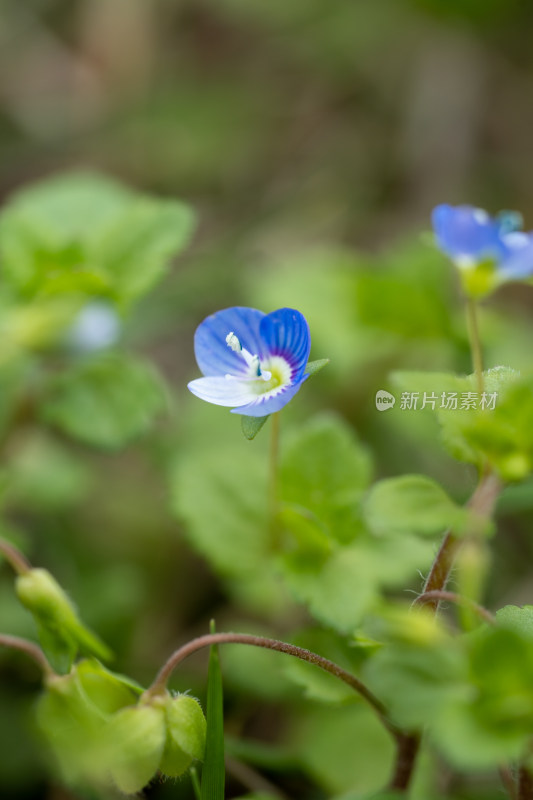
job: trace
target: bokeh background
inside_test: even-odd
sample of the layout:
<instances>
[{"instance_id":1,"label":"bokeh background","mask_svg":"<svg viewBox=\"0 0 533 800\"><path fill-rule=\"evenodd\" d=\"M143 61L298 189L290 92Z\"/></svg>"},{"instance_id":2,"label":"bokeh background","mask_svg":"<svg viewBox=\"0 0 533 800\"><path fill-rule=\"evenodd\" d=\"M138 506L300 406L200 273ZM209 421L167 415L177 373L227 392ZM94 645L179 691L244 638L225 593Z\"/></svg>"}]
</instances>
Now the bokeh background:
<instances>
[{"instance_id":1,"label":"bokeh background","mask_svg":"<svg viewBox=\"0 0 533 800\"><path fill-rule=\"evenodd\" d=\"M5 467L17 470L18 489L6 507L6 518L34 562L48 567L69 590L92 626L116 649L117 668L146 683L175 645L206 629L213 615L219 625L290 636L307 621L301 607L233 590L229 579L209 565L173 498L173 468L209 444L231 463L238 447L266 448L266 436L251 445L240 438L239 422L226 412L187 396L186 381L197 376L192 349L193 330L205 315L226 305L252 305L268 311L284 305L300 308L311 324L314 358L331 357L331 365L301 390L298 409L287 409L287 427L326 407L340 414L376 454L376 476L419 470L439 479L460 501L468 495L475 478L468 468L458 468L439 444L434 423L421 414L377 414L374 393L387 386L391 369L471 369L462 305L452 268L434 251L428 229L431 208L439 202L471 203L490 209L521 209L528 229L533 226L533 102L532 3L515 0L121 0L4 0L0 12L0 194L2 202L24 185L65 170L95 169L143 191L184 200L197 214L197 228L189 248L174 262L165 279L124 321L124 344L156 362L169 385L169 407L152 432L121 452L109 454L69 443L69 462L51 471L39 431L28 425L4 448ZM380 786L382 761L372 762L373 748L387 748L372 728L355 758L352 745L362 727L347 713L306 702L267 653L249 663L244 654L226 654L228 727L235 740L230 797L254 788L257 777L242 771L241 757L267 773L285 797L325 798L355 788ZM80 798L51 777L29 722L39 678L20 658L0 654L0 788L5 798ZM530 600L532 487L526 486L504 498L488 604ZM484 305L481 319L487 365L508 364L523 371L531 367L532 290L509 286ZM0 629L31 634L31 625L13 598L11 577L3 566L0 578ZM182 670L175 686L205 696L205 657ZM189 783L152 786L153 798L192 797ZM464 780L453 797L481 797ZM245 754L241 740L258 743Z\"/></svg>"}]
</instances>

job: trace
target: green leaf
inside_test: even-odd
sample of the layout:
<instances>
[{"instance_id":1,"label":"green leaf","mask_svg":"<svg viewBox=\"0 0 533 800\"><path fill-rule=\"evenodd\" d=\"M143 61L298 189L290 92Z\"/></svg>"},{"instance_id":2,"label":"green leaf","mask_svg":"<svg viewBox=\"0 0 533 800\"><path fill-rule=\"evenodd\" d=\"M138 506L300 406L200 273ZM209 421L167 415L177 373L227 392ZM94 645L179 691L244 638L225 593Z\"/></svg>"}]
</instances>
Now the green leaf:
<instances>
[{"instance_id":1,"label":"green leaf","mask_svg":"<svg viewBox=\"0 0 533 800\"><path fill-rule=\"evenodd\" d=\"M466 684L466 660L450 641L420 645L399 644L382 647L363 667L363 679L389 710L392 720L406 730L417 730L429 724L452 702L467 702L471 692Z\"/></svg>"},{"instance_id":2,"label":"green leaf","mask_svg":"<svg viewBox=\"0 0 533 800\"><path fill-rule=\"evenodd\" d=\"M267 460L261 446L251 448L243 439L228 445L203 448L199 447L180 453L171 473L172 506L176 515L186 523L185 531L196 547L223 576L247 578L263 570L269 549L267 494Z\"/></svg>"},{"instance_id":3,"label":"green leaf","mask_svg":"<svg viewBox=\"0 0 533 800\"><path fill-rule=\"evenodd\" d=\"M359 500L370 479L371 461L366 448L358 441L352 429L338 417L324 414L319 416L302 426L285 446L280 467L281 498L283 503L294 509L301 509L304 516L313 515L331 539L345 542L352 541L360 527Z\"/></svg>"},{"instance_id":4,"label":"green leaf","mask_svg":"<svg viewBox=\"0 0 533 800\"><path fill-rule=\"evenodd\" d=\"M297 555L283 559L282 565L283 573L289 586L297 598L307 604L314 618L342 633L354 633L364 617L376 604L385 588L405 588L405 583L421 569L426 569L431 563L434 552L431 541L412 536L405 535L401 537L363 537L349 545L335 547L329 557L319 563L308 564Z\"/></svg>"},{"instance_id":5,"label":"green leaf","mask_svg":"<svg viewBox=\"0 0 533 800\"><path fill-rule=\"evenodd\" d=\"M28 295L72 292L109 295L126 305L147 291L161 276L170 258L186 244L192 228L192 215L187 207L173 200L157 199L132 191L109 179L89 174L69 174L43 181L17 193L5 207L0 218L0 257L4 279L20 292Z\"/></svg>"},{"instance_id":6,"label":"green leaf","mask_svg":"<svg viewBox=\"0 0 533 800\"><path fill-rule=\"evenodd\" d=\"M525 605L520 607L512 605L507 605L497 611L496 616L497 621L500 626L506 629L511 630L523 635L525 637L533 639L533 605Z\"/></svg>"},{"instance_id":7,"label":"green leaf","mask_svg":"<svg viewBox=\"0 0 533 800\"><path fill-rule=\"evenodd\" d=\"M364 515L369 526L378 536L387 533L414 533L420 535L435 536L440 535L448 529L453 529L454 533L472 532L474 521L470 512L454 503L439 485L427 477L415 475L405 475L400 477L382 480L374 485L367 496L364 506Z\"/></svg>"},{"instance_id":8,"label":"green leaf","mask_svg":"<svg viewBox=\"0 0 533 800\"><path fill-rule=\"evenodd\" d=\"M304 374L311 376L315 375L325 367L330 362L330 358L326 358L308 362Z\"/></svg>"},{"instance_id":9,"label":"green leaf","mask_svg":"<svg viewBox=\"0 0 533 800\"><path fill-rule=\"evenodd\" d=\"M210 651L207 694L207 726L205 756L201 782L201 800L224 800L225 792L224 737L223 695L222 676L217 646L211 646Z\"/></svg>"},{"instance_id":10,"label":"green leaf","mask_svg":"<svg viewBox=\"0 0 533 800\"><path fill-rule=\"evenodd\" d=\"M269 415L261 417L253 417L245 415L241 415L241 429L246 439L253 440L262 428L269 417Z\"/></svg>"},{"instance_id":11,"label":"green leaf","mask_svg":"<svg viewBox=\"0 0 533 800\"><path fill-rule=\"evenodd\" d=\"M520 377L512 368L499 367L484 373L485 390L488 400L492 395L494 407L482 408L477 390L475 376L460 377L446 374L432 373L394 373L393 378L396 385L408 392L418 392L422 400L424 394L437 397L434 412L440 424L443 442L455 458L478 465L479 469L488 463L506 480L524 480L533 469L533 404L531 400L533 389L533 376ZM440 399L443 394L455 394L458 399L457 408L445 408ZM461 397L474 397L475 408L461 408ZM401 413L416 413L407 411Z\"/></svg>"},{"instance_id":12,"label":"green leaf","mask_svg":"<svg viewBox=\"0 0 533 800\"><path fill-rule=\"evenodd\" d=\"M49 393L42 409L43 420L54 425L67 434L87 444L108 449L118 449L148 430L154 417L165 408L166 394L162 380L151 366L125 355L109 354L74 365L72 369L56 378L49 389Z\"/></svg>"}]
</instances>

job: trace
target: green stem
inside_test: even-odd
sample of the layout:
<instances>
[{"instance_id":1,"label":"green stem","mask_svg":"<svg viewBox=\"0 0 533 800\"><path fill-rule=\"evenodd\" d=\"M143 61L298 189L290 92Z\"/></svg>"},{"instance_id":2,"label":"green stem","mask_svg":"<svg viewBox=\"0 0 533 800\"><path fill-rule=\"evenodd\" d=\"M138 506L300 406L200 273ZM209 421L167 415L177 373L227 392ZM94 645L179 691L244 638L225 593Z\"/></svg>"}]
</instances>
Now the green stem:
<instances>
[{"instance_id":1,"label":"green stem","mask_svg":"<svg viewBox=\"0 0 533 800\"><path fill-rule=\"evenodd\" d=\"M271 415L271 429L269 459L269 522L272 546L276 549L278 544L278 530L276 518L278 510L279 498L279 450L280 428L280 411Z\"/></svg>"},{"instance_id":2,"label":"green stem","mask_svg":"<svg viewBox=\"0 0 533 800\"><path fill-rule=\"evenodd\" d=\"M377 713L387 730L397 739L403 736L393 724L387 718L385 707L359 679L333 662L319 655L298 646L278 640L246 634L228 632L228 633L207 634L190 641L174 652L160 670L152 684L144 694L146 700L165 693L168 680L176 667L193 653L201 649L218 644L243 644L268 649L287 654L314 665L340 679L361 695Z\"/></svg>"},{"instance_id":3,"label":"green stem","mask_svg":"<svg viewBox=\"0 0 533 800\"><path fill-rule=\"evenodd\" d=\"M429 605L436 614L441 599L451 599L453 594L448 595L445 590L455 557L460 547L462 539L454 534L453 531L448 531L445 536L426 580L422 594L414 601L413 606ZM420 737L416 734L404 734L404 740L398 739L395 772L389 788L407 792L415 766L420 744ZM478 484L467 505L475 514L490 519L497 498L501 489L501 484L498 478L490 472L481 476Z\"/></svg>"},{"instance_id":4,"label":"green stem","mask_svg":"<svg viewBox=\"0 0 533 800\"><path fill-rule=\"evenodd\" d=\"M477 389L480 396L483 394L484 390L482 350L478 321L478 307L475 300L470 297L467 300L467 321L470 345L473 368L476 379Z\"/></svg>"}]
</instances>

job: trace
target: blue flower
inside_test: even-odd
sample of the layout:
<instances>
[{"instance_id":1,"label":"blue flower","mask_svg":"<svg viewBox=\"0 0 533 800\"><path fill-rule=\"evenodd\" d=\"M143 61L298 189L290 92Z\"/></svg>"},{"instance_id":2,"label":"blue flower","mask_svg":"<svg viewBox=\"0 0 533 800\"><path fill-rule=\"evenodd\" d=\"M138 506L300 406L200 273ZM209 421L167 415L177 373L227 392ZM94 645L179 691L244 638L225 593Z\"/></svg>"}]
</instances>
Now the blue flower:
<instances>
[{"instance_id":1,"label":"blue flower","mask_svg":"<svg viewBox=\"0 0 533 800\"><path fill-rule=\"evenodd\" d=\"M117 313L111 305L102 301L91 301L81 309L67 332L67 344L78 352L89 353L105 349L112 346L118 341L121 331L121 324Z\"/></svg>"},{"instance_id":2,"label":"blue flower","mask_svg":"<svg viewBox=\"0 0 533 800\"><path fill-rule=\"evenodd\" d=\"M196 360L205 377L191 381L188 386L191 392L202 399L217 405L232 407L232 413L260 417L276 412L289 402L299 389L306 378L305 372L310 349L310 335L307 322L301 313L293 309L283 308L268 314L248 307L233 307L219 311L205 319L196 330L194 343Z\"/></svg>"},{"instance_id":3,"label":"blue flower","mask_svg":"<svg viewBox=\"0 0 533 800\"><path fill-rule=\"evenodd\" d=\"M520 232L521 222L520 215L510 212L504 212L493 218L484 210L465 205L455 207L445 204L435 207L432 216L433 226L439 248L451 258L457 266L463 270L468 270L483 264L492 264L496 269L496 282L526 278L533 275L533 234Z\"/></svg>"}]
</instances>

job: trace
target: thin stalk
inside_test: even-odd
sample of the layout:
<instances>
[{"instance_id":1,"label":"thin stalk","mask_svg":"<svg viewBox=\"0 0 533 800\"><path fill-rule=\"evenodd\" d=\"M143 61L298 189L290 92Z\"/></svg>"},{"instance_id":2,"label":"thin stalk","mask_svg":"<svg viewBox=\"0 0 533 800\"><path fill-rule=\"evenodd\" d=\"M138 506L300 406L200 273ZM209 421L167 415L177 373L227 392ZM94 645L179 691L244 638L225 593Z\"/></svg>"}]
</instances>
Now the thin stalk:
<instances>
[{"instance_id":1,"label":"thin stalk","mask_svg":"<svg viewBox=\"0 0 533 800\"><path fill-rule=\"evenodd\" d=\"M502 784L508 796L509 800L517 800L517 786L512 773L508 766L501 766L498 770Z\"/></svg>"},{"instance_id":2,"label":"thin stalk","mask_svg":"<svg viewBox=\"0 0 533 800\"><path fill-rule=\"evenodd\" d=\"M18 575L22 575L26 573L31 569L31 565L29 562L17 548L9 542L4 539L0 538L0 551L13 569Z\"/></svg>"},{"instance_id":3,"label":"thin stalk","mask_svg":"<svg viewBox=\"0 0 533 800\"><path fill-rule=\"evenodd\" d=\"M0 645L23 652L35 661L47 678L55 675L55 674L44 654L40 647L36 644L30 641L18 637L5 634L0 634Z\"/></svg>"},{"instance_id":4,"label":"thin stalk","mask_svg":"<svg viewBox=\"0 0 533 800\"><path fill-rule=\"evenodd\" d=\"M270 529L272 546L276 549L278 544L278 534L276 518L278 510L279 496L279 451L280 429L280 412L276 412L271 415L270 447L269 452L269 486L268 490L269 508L269 525Z\"/></svg>"},{"instance_id":5,"label":"thin stalk","mask_svg":"<svg viewBox=\"0 0 533 800\"><path fill-rule=\"evenodd\" d=\"M533 777L530 771L525 767L521 767L519 771L518 780L518 791L517 800L533 800Z\"/></svg>"},{"instance_id":6,"label":"thin stalk","mask_svg":"<svg viewBox=\"0 0 533 800\"><path fill-rule=\"evenodd\" d=\"M447 531L427 578L421 595L415 600L413 605L426 604L431 606L436 613L438 609L439 599L436 595L429 601L421 601L421 597L435 591L441 591L445 589L455 558L464 537L458 537L451 531ZM493 473L487 473L481 477L475 490L467 505L476 515L487 518L491 516L496 501L501 489L501 482Z\"/></svg>"},{"instance_id":7,"label":"thin stalk","mask_svg":"<svg viewBox=\"0 0 533 800\"><path fill-rule=\"evenodd\" d=\"M308 650L283 641L245 634L227 632L223 633L207 634L190 641L174 652L160 670L151 686L144 692L144 697L148 700L153 697L165 693L168 680L175 668L193 653L201 649L217 644L243 644L278 651L315 665L338 678L360 694L377 713L387 730L397 739L402 735L394 725L388 720L385 707L359 679L333 662Z\"/></svg>"},{"instance_id":8,"label":"thin stalk","mask_svg":"<svg viewBox=\"0 0 533 800\"><path fill-rule=\"evenodd\" d=\"M478 321L478 308L476 302L473 298L469 297L467 300L467 318L469 338L473 368L476 378L477 389L480 396L484 393L483 367L483 363L481 343Z\"/></svg>"},{"instance_id":9,"label":"thin stalk","mask_svg":"<svg viewBox=\"0 0 533 800\"><path fill-rule=\"evenodd\" d=\"M436 614L441 599L452 599L445 591L454 560L461 544L462 538L455 535L452 531L447 531L427 578L421 595L414 601L413 606L429 605ZM398 745L395 770L393 778L389 788L407 792L413 773L420 744L420 738L417 734L405 735L405 741L398 740ZM490 472L481 476L477 486L467 505L476 515L487 518L492 515L495 503L501 489L501 484L498 478Z\"/></svg>"},{"instance_id":10,"label":"thin stalk","mask_svg":"<svg viewBox=\"0 0 533 800\"><path fill-rule=\"evenodd\" d=\"M442 600L452 602L458 605L462 605L476 612L479 617L490 624L495 624L496 619L492 613L487 609L469 598L457 593L440 590L431 590L420 595L417 600L418 605L424 605L428 603L434 604L434 601L440 601Z\"/></svg>"}]
</instances>

